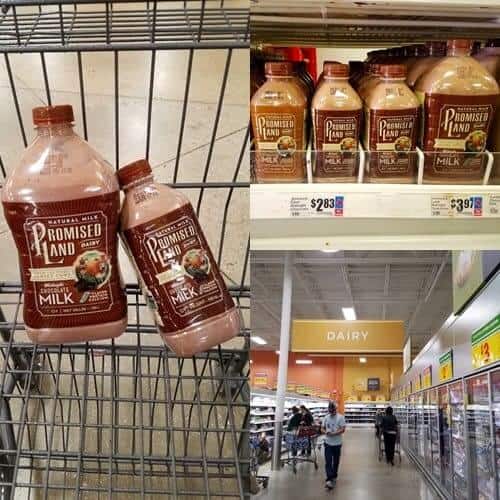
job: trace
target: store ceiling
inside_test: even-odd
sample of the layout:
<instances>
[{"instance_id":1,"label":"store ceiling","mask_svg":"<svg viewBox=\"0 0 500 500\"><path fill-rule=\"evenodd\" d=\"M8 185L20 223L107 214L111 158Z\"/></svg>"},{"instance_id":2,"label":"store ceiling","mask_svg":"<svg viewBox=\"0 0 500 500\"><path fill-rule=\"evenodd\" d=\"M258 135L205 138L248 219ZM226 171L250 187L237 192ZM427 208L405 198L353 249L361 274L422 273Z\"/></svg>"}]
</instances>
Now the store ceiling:
<instances>
[{"instance_id":1,"label":"store ceiling","mask_svg":"<svg viewBox=\"0 0 500 500\"><path fill-rule=\"evenodd\" d=\"M404 320L407 335L412 337L412 352L416 355L452 312L451 253L444 251L345 251L329 253L319 252L292 252L294 261L293 274L292 318L313 319L344 319L341 307L354 307L359 320ZM252 343L252 349L279 349L279 344L284 252L253 251L251 260L252 280L252 333L263 338L269 343L261 346Z\"/></svg>"}]
</instances>

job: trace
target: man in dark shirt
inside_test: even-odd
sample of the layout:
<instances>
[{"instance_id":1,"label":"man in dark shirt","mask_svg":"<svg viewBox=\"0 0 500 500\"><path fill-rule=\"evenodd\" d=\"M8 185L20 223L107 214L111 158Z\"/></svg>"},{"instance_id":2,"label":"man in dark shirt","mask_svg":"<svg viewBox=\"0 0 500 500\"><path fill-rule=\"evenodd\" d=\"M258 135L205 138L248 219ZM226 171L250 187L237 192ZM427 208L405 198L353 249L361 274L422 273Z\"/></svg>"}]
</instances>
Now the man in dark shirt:
<instances>
[{"instance_id":1,"label":"man in dark shirt","mask_svg":"<svg viewBox=\"0 0 500 500\"><path fill-rule=\"evenodd\" d=\"M292 416L289 421L288 423L287 430L290 431L294 431L298 429L302 420L302 416L299 410L295 405L293 408L292 406Z\"/></svg>"}]
</instances>

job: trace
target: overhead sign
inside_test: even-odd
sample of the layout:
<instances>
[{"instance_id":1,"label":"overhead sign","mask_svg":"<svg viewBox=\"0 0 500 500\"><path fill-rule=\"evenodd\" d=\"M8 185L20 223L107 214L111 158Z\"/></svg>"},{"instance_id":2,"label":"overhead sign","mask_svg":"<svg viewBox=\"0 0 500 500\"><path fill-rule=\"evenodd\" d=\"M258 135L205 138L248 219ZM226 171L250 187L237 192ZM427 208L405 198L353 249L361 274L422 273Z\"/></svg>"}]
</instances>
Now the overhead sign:
<instances>
[{"instance_id":1,"label":"overhead sign","mask_svg":"<svg viewBox=\"0 0 500 500\"><path fill-rule=\"evenodd\" d=\"M428 367L424 369L422 376L422 387L423 389L430 388L432 385L432 368L433 367L429 366Z\"/></svg>"},{"instance_id":2,"label":"overhead sign","mask_svg":"<svg viewBox=\"0 0 500 500\"><path fill-rule=\"evenodd\" d=\"M461 250L463 251L452 251L453 296L453 305L454 313L460 311L467 302L474 296L485 280L493 273L500 263L500 251Z\"/></svg>"},{"instance_id":3,"label":"overhead sign","mask_svg":"<svg viewBox=\"0 0 500 500\"><path fill-rule=\"evenodd\" d=\"M485 325L477 330L473 332L471 340L472 350L472 363L474 368L479 368L495 362L500 358L500 314Z\"/></svg>"},{"instance_id":4,"label":"overhead sign","mask_svg":"<svg viewBox=\"0 0 500 500\"><path fill-rule=\"evenodd\" d=\"M342 352L346 353L357 352L361 353L378 352L402 352L404 337L404 325L402 321L358 321L336 320L294 320L292 326L292 335L291 348L292 352Z\"/></svg>"},{"instance_id":5,"label":"overhead sign","mask_svg":"<svg viewBox=\"0 0 500 500\"><path fill-rule=\"evenodd\" d=\"M268 378L267 373L255 373L254 378L254 386L264 386L264 387L268 385Z\"/></svg>"},{"instance_id":6,"label":"overhead sign","mask_svg":"<svg viewBox=\"0 0 500 500\"><path fill-rule=\"evenodd\" d=\"M439 357L439 380L442 382L449 380L453 378L453 353L452 348Z\"/></svg>"}]
</instances>

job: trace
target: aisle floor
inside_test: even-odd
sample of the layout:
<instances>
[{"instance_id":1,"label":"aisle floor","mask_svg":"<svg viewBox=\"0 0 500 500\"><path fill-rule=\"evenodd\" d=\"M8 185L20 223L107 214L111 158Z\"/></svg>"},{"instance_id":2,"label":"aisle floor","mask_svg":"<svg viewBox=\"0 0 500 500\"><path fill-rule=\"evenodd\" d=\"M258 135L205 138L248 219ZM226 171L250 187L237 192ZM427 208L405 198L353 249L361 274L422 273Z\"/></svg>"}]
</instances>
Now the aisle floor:
<instances>
[{"instance_id":1,"label":"aisle floor","mask_svg":"<svg viewBox=\"0 0 500 500\"><path fill-rule=\"evenodd\" d=\"M335 489L331 492L327 492L324 488L324 467L323 450L318 451L318 460L319 468L316 472L312 463L299 464L297 474L293 474L291 467L286 466L282 470L272 473L267 490L263 489L252 498L259 499L288 500L332 496L337 500L343 500L386 499L389 495L393 498L403 498L407 500L433 500L437 499L420 474L403 454L401 466L397 465L393 467L378 461L376 453L376 443L372 429L364 428L348 428L345 434L338 480ZM259 475L271 475L269 463L259 469Z\"/></svg>"}]
</instances>

